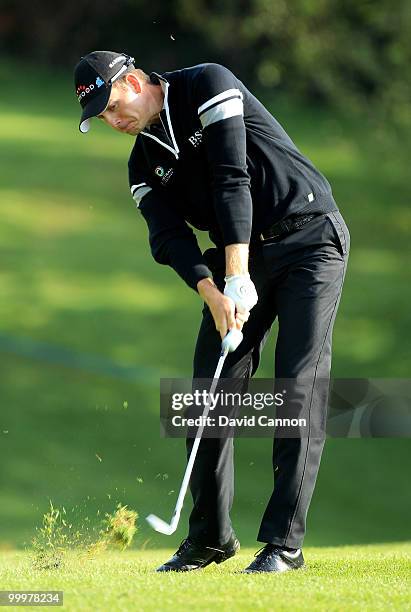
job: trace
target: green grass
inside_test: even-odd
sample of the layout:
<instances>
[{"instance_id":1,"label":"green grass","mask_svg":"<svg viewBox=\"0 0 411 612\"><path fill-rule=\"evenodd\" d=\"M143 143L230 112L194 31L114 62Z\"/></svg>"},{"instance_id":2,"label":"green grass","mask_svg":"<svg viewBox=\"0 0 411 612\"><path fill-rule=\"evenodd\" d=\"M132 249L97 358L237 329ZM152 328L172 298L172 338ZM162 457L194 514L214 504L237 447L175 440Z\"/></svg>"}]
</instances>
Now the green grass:
<instances>
[{"instance_id":1,"label":"green grass","mask_svg":"<svg viewBox=\"0 0 411 612\"><path fill-rule=\"evenodd\" d=\"M156 574L153 570L170 556L172 550L140 551L120 553L107 553L90 561L75 555L68 558L66 567L58 570L39 572L32 569L28 554L21 552L4 553L0 562L0 581L4 590L64 590L64 608L70 610L183 610L191 608L197 610L232 610L325 611L364 611L407 610L410 597L409 573L411 556L406 544L391 543L385 545L306 549L306 569L281 575L243 575L239 572L252 560L255 549L245 549L236 557L219 566L213 565L200 572L185 574Z\"/></svg>"},{"instance_id":2,"label":"green grass","mask_svg":"<svg viewBox=\"0 0 411 612\"><path fill-rule=\"evenodd\" d=\"M193 349L202 306L198 297L181 283L171 270L154 264L148 249L145 223L136 211L128 190L126 162L132 142L96 124L86 137L77 130L79 110L69 76L36 70L19 80L10 65L1 64L0 73L4 86L0 102L0 233L1 255L0 343L2 403L0 417L0 543L18 547L30 541L51 499L57 506L75 507L91 517L112 511L115 503L126 503L143 517L150 512L171 516L184 466L183 441L159 438L159 376L190 376ZM409 275L410 193L407 138L395 148L383 131L375 132L366 121L336 117L332 113L274 101L270 105L298 145L326 173L351 232L352 250L344 294L335 328L333 374L337 376L409 377L411 285ZM309 517L307 545L316 546L400 541L409 539L410 489L404 486L410 445L408 440L330 440L327 444ZM235 527L244 545L253 545L261 516L271 491L271 440L238 440L236 455L236 497L232 515ZM275 328L257 375L272 375ZM164 539L141 524L141 539L151 548L164 546ZM184 536L190 503L186 504L179 532L167 541L172 547Z\"/></svg>"}]
</instances>

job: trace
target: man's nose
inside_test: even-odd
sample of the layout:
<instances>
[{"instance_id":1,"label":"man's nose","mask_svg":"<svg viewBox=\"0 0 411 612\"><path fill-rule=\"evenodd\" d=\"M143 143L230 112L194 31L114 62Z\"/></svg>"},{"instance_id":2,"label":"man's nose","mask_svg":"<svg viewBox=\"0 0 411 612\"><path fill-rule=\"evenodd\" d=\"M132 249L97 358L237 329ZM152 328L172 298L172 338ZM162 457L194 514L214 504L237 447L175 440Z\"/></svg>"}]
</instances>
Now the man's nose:
<instances>
[{"instance_id":1,"label":"man's nose","mask_svg":"<svg viewBox=\"0 0 411 612\"><path fill-rule=\"evenodd\" d=\"M120 126L121 120L117 117L112 115L112 116L109 117L108 121L111 127L116 128L117 128Z\"/></svg>"}]
</instances>

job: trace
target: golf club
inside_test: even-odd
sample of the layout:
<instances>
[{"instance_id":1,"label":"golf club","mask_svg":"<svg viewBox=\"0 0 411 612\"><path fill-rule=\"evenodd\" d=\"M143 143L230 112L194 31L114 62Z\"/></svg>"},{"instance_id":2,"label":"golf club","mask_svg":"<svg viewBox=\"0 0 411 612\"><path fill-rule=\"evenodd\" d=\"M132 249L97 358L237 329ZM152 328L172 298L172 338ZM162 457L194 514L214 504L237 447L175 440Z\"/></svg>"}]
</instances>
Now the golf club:
<instances>
[{"instance_id":1,"label":"golf club","mask_svg":"<svg viewBox=\"0 0 411 612\"><path fill-rule=\"evenodd\" d=\"M146 519L150 526L157 531L166 535L171 535L176 531L179 521L184 500L188 487L196 456L198 450L207 416L210 409L210 403L207 399L202 416L202 425L198 428L195 439L186 468L179 494L177 500L175 509L170 523L167 523L156 515L152 514L148 515ZM222 342L220 356L209 392L208 398L215 391L227 354L236 350L243 338L242 332L234 328L228 332Z\"/></svg>"}]
</instances>

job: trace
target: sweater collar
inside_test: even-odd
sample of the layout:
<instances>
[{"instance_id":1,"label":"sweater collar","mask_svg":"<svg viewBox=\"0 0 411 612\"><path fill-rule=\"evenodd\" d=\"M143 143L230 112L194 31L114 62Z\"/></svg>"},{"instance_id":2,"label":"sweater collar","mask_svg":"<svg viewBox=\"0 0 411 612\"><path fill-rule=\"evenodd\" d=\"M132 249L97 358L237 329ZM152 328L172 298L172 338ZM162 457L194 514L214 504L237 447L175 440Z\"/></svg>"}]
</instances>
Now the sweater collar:
<instances>
[{"instance_id":1,"label":"sweater collar","mask_svg":"<svg viewBox=\"0 0 411 612\"><path fill-rule=\"evenodd\" d=\"M164 94L163 108L160 114L165 115L165 127L171 142L172 146L165 143L155 136L146 131L142 131L141 134L147 137L149 137L156 141L161 145L171 151L178 160L179 154L179 149L174 134L173 127L171 122L170 111L168 102L170 82L165 77L155 72L151 72L149 76L150 80L153 84L160 84L160 85Z\"/></svg>"}]
</instances>

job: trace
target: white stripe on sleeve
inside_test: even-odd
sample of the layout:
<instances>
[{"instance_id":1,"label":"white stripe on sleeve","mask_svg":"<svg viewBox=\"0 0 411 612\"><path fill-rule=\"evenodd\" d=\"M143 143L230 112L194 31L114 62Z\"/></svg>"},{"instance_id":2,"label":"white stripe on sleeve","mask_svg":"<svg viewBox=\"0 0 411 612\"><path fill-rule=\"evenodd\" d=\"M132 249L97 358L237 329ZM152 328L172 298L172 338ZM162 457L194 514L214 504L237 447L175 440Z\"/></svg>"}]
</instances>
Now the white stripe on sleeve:
<instances>
[{"instance_id":1,"label":"white stripe on sleeve","mask_svg":"<svg viewBox=\"0 0 411 612\"><path fill-rule=\"evenodd\" d=\"M134 185L131 186L130 191L131 189L131 194L134 195L134 193L138 187L144 186L147 184L143 182L143 183L138 184Z\"/></svg>"},{"instance_id":2,"label":"white stripe on sleeve","mask_svg":"<svg viewBox=\"0 0 411 612\"><path fill-rule=\"evenodd\" d=\"M218 104L207 110L200 115L200 120L203 127L204 128L218 121L224 120L234 116L243 115L243 103L241 99L237 98L233 98Z\"/></svg>"},{"instance_id":3,"label":"white stripe on sleeve","mask_svg":"<svg viewBox=\"0 0 411 612\"><path fill-rule=\"evenodd\" d=\"M198 109L198 115L199 115L209 108L209 107L225 100L228 98L237 97L242 100L243 96L239 89L234 88L232 89L226 90L217 95L203 103Z\"/></svg>"},{"instance_id":4,"label":"white stripe on sleeve","mask_svg":"<svg viewBox=\"0 0 411 612\"><path fill-rule=\"evenodd\" d=\"M138 208L143 197L152 190L146 183L141 183L137 185L132 185L131 190L132 196L136 203L137 207Z\"/></svg>"}]
</instances>

